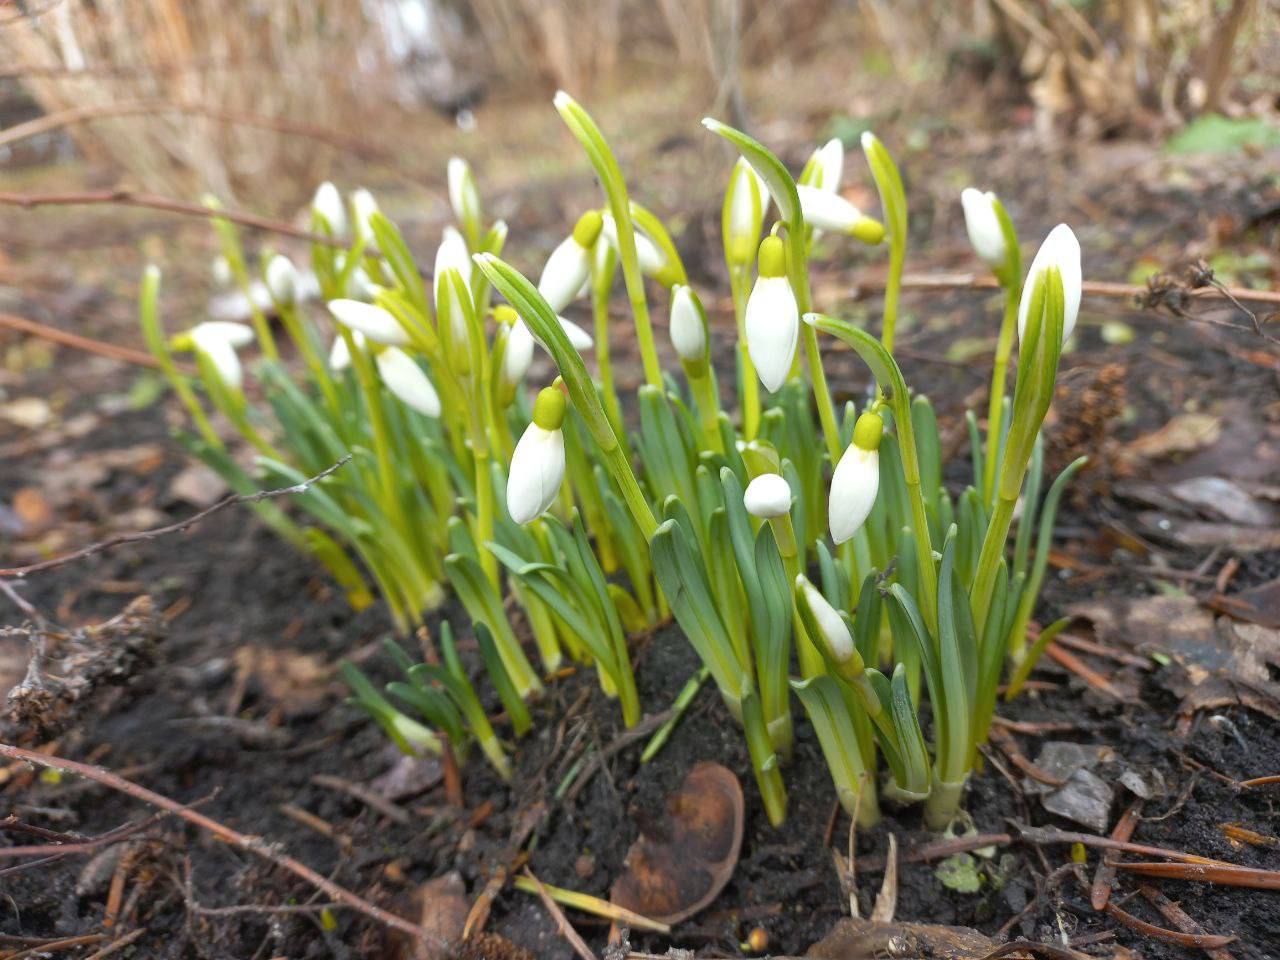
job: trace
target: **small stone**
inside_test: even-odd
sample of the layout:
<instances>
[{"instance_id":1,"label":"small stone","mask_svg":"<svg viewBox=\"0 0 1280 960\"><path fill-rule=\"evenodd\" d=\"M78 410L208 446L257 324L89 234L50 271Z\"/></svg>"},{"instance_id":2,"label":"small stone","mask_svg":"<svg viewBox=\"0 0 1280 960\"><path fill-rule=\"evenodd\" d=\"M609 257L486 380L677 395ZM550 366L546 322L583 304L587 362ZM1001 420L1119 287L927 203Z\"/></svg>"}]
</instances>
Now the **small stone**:
<instances>
[{"instance_id":1,"label":"small stone","mask_svg":"<svg viewBox=\"0 0 1280 960\"><path fill-rule=\"evenodd\" d=\"M1074 771L1063 785L1050 794L1041 798L1042 806L1049 812L1089 827L1099 833L1103 833L1109 828L1113 791L1105 781L1087 769L1081 768Z\"/></svg>"}]
</instances>

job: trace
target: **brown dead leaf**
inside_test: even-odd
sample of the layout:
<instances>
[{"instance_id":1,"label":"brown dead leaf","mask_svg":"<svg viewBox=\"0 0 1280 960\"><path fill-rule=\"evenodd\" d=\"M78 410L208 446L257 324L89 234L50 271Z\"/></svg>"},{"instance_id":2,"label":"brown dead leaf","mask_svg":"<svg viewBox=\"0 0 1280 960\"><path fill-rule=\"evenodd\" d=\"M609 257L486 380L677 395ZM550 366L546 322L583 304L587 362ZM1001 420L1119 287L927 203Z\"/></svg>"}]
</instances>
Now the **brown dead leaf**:
<instances>
[{"instance_id":1,"label":"brown dead leaf","mask_svg":"<svg viewBox=\"0 0 1280 960\"><path fill-rule=\"evenodd\" d=\"M333 676L333 669L317 656L292 649L251 646L242 646L235 651L233 658L238 671L256 681L266 699L290 716L312 712L325 702Z\"/></svg>"},{"instance_id":2,"label":"brown dead leaf","mask_svg":"<svg viewBox=\"0 0 1280 960\"><path fill-rule=\"evenodd\" d=\"M1129 443L1123 450L1124 458L1131 461L1158 460L1189 454L1212 445L1222 436L1222 421L1216 416L1200 413L1185 413L1176 416L1162 427Z\"/></svg>"},{"instance_id":3,"label":"brown dead leaf","mask_svg":"<svg viewBox=\"0 0 1280 960\"><path fill-rule=\"evenodd\" d=\"M1280 578L1230 595L1214 594L1207 602L1212 608L1235 619L1251 622L1275 629L1280 629Z\"/></svg>"},{"instance_id":4,"label":"brown dead leaf","mask_svg":"<svg viewBox=\"0 0 1280 960\"><path fill-rule=\"evenodd\" d=\"M703 762L695 766L666 804L666 817L658 826L661 836L640 836L628 852L624 872L614 884L610 894L612 903L666 924L676 925L706 907L727 884L738 861L744 825L744 801L741 786L733 773L719 763Z\"/></svg>"},{"instance_id":5,"label":"brown dead leaf","mask_svg":"<svg viewBox=\"0 0 1280 960\"><path fill-rule=\"evenodd\" d=\"M228 486L221 476L202 463L192 463L179 472L170 483L169 494L173 499L185 502L202 509L212 506L228 492Z\"/></svg>"},{"instance_id":6,"label":"brown dead leaf","mask_svg":"<svg viewBox=\"0 0 1280 960\"><path fill-rule=\"evenodd\" d=\"M12 500L12 508L22 526L22 535L26 538L37 536L47 530L54 522L55 512L52 506L37 487L23 487L16 491Z\"/></svg>"},{"instance_id":7,"label":"brown dead leaf","mask_svg":"<svg viewBox=\"0 0 1280 960\"><path fill-rule=\"evenodd\" d=\"M995 945L988 937L970 928L932 924L900 923L880 923L852 918L842 918L824 939L813 945L804 956L818 960L881 960L886 957L902 960L972 960L986 956Z\"/></svg>"}]
</instances>

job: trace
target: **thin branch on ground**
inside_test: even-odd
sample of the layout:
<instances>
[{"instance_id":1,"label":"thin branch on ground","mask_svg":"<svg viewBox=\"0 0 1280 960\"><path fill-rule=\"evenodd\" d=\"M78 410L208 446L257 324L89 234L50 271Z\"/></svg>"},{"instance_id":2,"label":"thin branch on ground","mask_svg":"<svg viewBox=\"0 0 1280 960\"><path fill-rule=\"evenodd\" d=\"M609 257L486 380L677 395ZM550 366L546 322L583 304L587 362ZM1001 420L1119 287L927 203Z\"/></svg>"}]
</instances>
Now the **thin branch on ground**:
<instances>
[{"instance_id":1,"label":"thin branch on ground","mask_svg":"<svg viewBox=\"0 0 1280 960\"><path fill-rule=\"evenodd\" d=\"M521 872L532 881L543 904L555 923L560 933L582 960L598 960L582 938L572 926L561 908L552 898L538 878L527 867Z\"/></svg>"},{"instance_id":2,"label":"thin branch on ground","mask_svg":"<svg viewBox=\"0 0 1280 960\"><path fill-rule=\"evenodd\" d=\"M70 332L21 316L0 312L0 326L64 346L115 360L159 370L159 361L148 352L105 342ZM176 363L180 371L189 374L195 372L187 364Z\"/></svg>"},{"instance_id":3,"label":"thin branch on ground","mask_svg":"<svg viewBox=\"0 0 1280 960\"><path fill-rule=\"evenodd\" d=\"M242 226L274 233L313 243L345 249L346 243L339 238L313 233L283 221L243 212L212 208L163 196L120 189L100 191L80 191L24 194L12 192L0 192L0 204L28 209L45 206L89 205L115 205L130 206L207 219L222 219ZM364 251L367 256L380 257L381 253L375 248L369 248Z\"/></svg>"},{"instance_id":4,"label":"thin branch on ground","mask_svg":"<svg viewBox=\"0 0 1280 960\"><path fill-rule=\"evenodd\" d=\"M35 752L0 742L0 756L77 775L172 813L205 830L233 847L252 854L293 874L344 906L355 910L385 925L401 931L415 938L438 944L439 938L423 927L374 905L277 849L277 845L243 834L164 796L123 778L101 767Z\"/></svg>"},{"instance_id":5,"label":"thin branch on ground","mask_svg":"<svg viewBox=\"0 0 1280 960\"><path fill-rule=\"evenodd\" d=\"M326 478L351 461L352 455L348 454L340 460L314 476L303 481L286 487L245 494L229 495L211 506L181 521L168 525L143 531L119 535L66 554L33 564L19 567L0 568L0 578L20 578L90 557L123 544L148 541L173 533L182 531L226 508L237 504L254 503L271 498L307 492L312 486Z\"/></svg>"}]
</instances>

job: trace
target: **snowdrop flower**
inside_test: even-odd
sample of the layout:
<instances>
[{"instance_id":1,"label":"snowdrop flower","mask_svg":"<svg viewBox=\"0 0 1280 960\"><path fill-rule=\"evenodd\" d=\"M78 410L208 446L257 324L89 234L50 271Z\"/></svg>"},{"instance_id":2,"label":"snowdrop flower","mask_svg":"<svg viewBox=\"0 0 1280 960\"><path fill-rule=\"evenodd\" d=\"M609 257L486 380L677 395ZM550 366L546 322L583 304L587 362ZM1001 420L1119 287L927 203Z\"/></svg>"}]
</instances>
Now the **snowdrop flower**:
<instances>
[{"instance_id":1,"label":"snowdrop flower","mask_svg":"<svg viewBox=\"0 0 1280 960\"><path fill-rule=\"evenodd\" d=\"M470 291L472 264L464 238L454 227L446 226L442 234L442 240L437 252L434 265L436 310L439 318L448 320L449 359L460 374L467 374L470 369L470 343L467 316L471 310ZM451 274L461 279L463 291L450 279Z\"/></svg>"},{"instance_id":2,"label":"snowdrop flower","mask_svg":"<svg viewBox=\"0 0 1280 960\"><path fill-rule=\"evenodd\" d=\"M601 233L603 218L599 211L593 210L585 213L580 217L571 234L557 246L548 259L538 283L538 290L556 313L561 312L580 292L589 279L593 246Z\"/></svg>"},{"instance_id":3,"label":"snowdrop flower","mask_svg":"<svg viewBox=\"0 0 1280 960\"><path fill-rule=\"evenodd\" d=\"M804 183L818 189L833 193L838 192L843 173L844 151L842 142L837 138L833 138L813 153L802 175Z\"/></svg>"},{"instance_id":4,"label":"snowdrop flower","mask_svg":"<svg viewBox=\"0 0 1280 960\"><path fill-rule=\"evenodd\" d=\"M879 481L879 457L878 450L884 423L877 413L868 412L861 415L855 425L853 442L841 457L832 477L829 499L829 521L832 540L838 545L850 539L864 524L875 502Z\"/></svg>"},{"instance_id":5,"label":"snowdrop flower","mask_svg":"<svg viewBox=\"0 0 1280 960\"><path fill-rule=\"evenodd\" d=\"M736 266L744 266L749 263L756 249L771 198L764 181L750 164L743 158L739 158L731 174L722 217L722 225L727 255L731 263Z\"/></svg>"},{"instance_id":6,"label":"snowdrop flower","mask_svg":"<svg viewBox=\"0 0 1280 960\"><path fill-rule=\"evenodd\" d=\"M845 234L872 245L882 242L885 234L884 226L877 221L864 215L851 203L838 193L802 184L797 189L805 222L815 228Z\"/></svg>"},{"instance_id":7,"label":"snowdrop flower","mask_svg":"<svg viewBox=\"0 0 1280 960\"><path fill-rule=\"evenodd\" d=\"M335 236L344 236L348 230L348 222L345 208L341 195L332 182L325 181L317 190L312 203L313 212L320 215L325 220Z\"/></svg>"},{"instance_id":8,"label":"snowdrop flower","mask_svg":"<svg viewBox=\"0 0 1280 960\"><path fill-rule=\"evenodd\" d=\"M769 236L761 244L759 250L759 275L748 299L745 311L745 328L748 352L763 385L772 392L779 390L785 382L794 361L799 336L799 317L797 304L786 274L784 245L778 237Z\"/></svg>"},{"instance_id":9,"label":"snowdrop flower","mask_svg":"<svg viewBox=\"0 0 1280 960\"><path fill-rule=\"evenodd\" d=\"M677 285L673 288L669 330L672 344L680 360L687 366L700 368L706 365L708 354L708 339L706 314L695 292L688 285Z\"/></svg>"},{"instance_id":10,"label":"snowdrop flower","mask_svg":"<svg viewBox=\"0 0 1280 960\"><path fill-rule=\"evenodd\" d=\"M998 200L992 191L983 192L971 187L962 190L961 201L969 240L980 258L992 269L1000 269L1005 265L1007 256L1006 239L995 206Z\"/></svg>"},{"instance_id":11,"label":"snowdrop flower","mask_svg":"<svg viewBox=\"0 0 1280 960\"><path fill-rule=\"evenodd\" d=\"M512 456L507 485L507 504L510 515L515 522L525 524L545 513L555 501L565 474L565 447L561 429L566 411L566 400L562 390L553 386L540 391L535 403L533 419L518 442Z\"/></svg>"},{"instance_id":12,"label":"snowdrop flower","mask_svg":"<svg viewBox=\"0 0 1280 960\"><path fill-rule=\"evenodd\" d=\"M781 475L774 473L765 473L754 478L747 487L744 494L744 506L751 515L761 519L774 519L788 514L791 507L792 494L790 486Z\"/></svg>"},{"instance_id":13,"label":"snowdrop flower","mask_svg":"<svg viewBox=\"0 0 1280 960\"><path fill-rule=\"evenodd\" d=\"M265 273L266 285L274 302L285 305L291 305L298 299L299 289L299 277L296 269L288 257L277 253L269 260Z\"/></svg>"},{"instance_id":14,"label":"snowdrop flower","mask_svg":"<svg viewBox=\"0 0 1280 960\"><path fill-rule=\"evenodd\" d=\"M350 367L352 358L345 338L340 335L333 340L328 359L329 369L334 372L340 372ZM356 330L350 335L358 350L366 349L367 340L362 332Z\"/></svg>"},{"instance_id":15,"label":"snowdrop flower","mask_svg":"<svg viewBox=\"0 0 1280 960\"><path fill-rule=\"evenodd\" d=\"M379 207L374 197L370 191L364 188L359 188L352 193L351 198L355 231L357 238L366 244L374 243L374 237L370 221L373 214L379 212Z\"/></svg>"},{"instance_id":16,"label":"snowdrop flower","mask_svg":"<svg viewBox=\"0 0 1280 960\"><path fill-rule=\"evenodd\" d=\"M819 629L818 635L811 638L824 646L829 657L838 664L843 664L853 659L857 654L853 637L845 620L820 591L802 574L798 574L795 583L797 596L807 607Z\"/></svg>"},{"instance_id":17,"label":"snowdrop flower","mask_svg":"<svg viewBox=\"0 0 1280 960\"><path fill-rule=\"evenodd\" d=\"M656 276L667 266L665 255L653 240L638 230L633 230L638 261L641 271L648 276ZM602 233L616 252L619 248L616 222L611 214L605 213L602 217Z\"/></svg>"},{"instance_id":18,"label":"snowdrop flower","mask_svg":"<svg viewBox=\"0 0 1280 960\"><path fill-rule=\"evenodd\" d=\"M447 164L447 181L450 204L458 222L468 227L478 229L481 217L480 199L476 182L470 167L465 159L456 156L450 158Z\"/></svg>"},{"instance_id":19,"label":"snowdrop flower","mask_svg":"<svg viewBox=\"0 0 1280 960\"><path fill-rule=\"evenodd\" d=\"M528 328L513 308L505 304L494 307L494 320L506 327L507 331L501 374L502 381L512 388L523 381L532 362L534 339Z\"/></svg>"},{"instance_id":20,"label":"snowdrop flower","mask_svg":"<svg viewBox=\"0 0 1280 960\"><path fill-rule=\"evenodd\" d=\"M384 385L398 398L411 408L428 417L439 418L441 411L441 404L436 390L424 371L408 354L396 347L386 347L376 354L375 363Z\"/></svg>"},{"instance_id":21,"label":"snowdrop flower","mask_svg":"<svg viewBox=\"0 0 1280 960\"><path fill-rule=\"evenodd\" d=\"M353 299L336 299L328 303L328 309L334 318L348 328L363 335L375 343L392 346L403 346L410 342L409 336L393 314L381 307Z\"/></svg>"},{"instance_id":22,"label":"snowdrop flower","mask_svg":"<svg viewBox=\"0 0 1280 960\"><path fill-rule=\"evenodd\" d=\"M457 270L466 285L470 286L472 270L472 262L465 240L460 232L452 226L446 226L442 232L441 243L437 250L434 267L437 276L447 269Z\"/></svg>"},{"instance_id":23,"label":"snowdrop flower","mask_svg":"<svg viewBox=\"0 0 1280 960\"><path fill-rule=\"evenodd\" d=\"M1082 293L1081 247L1073 231L1065 224L1059 224L1050 232L1035 255L1023 287L1019 305L1018 324L1019 340L1024 335L1034 288L1040 275L1051 267L1056 267L1061 275L1064 299L1063 343L1069 338L1076 324Z\"/></svg>"},{"instance_id":24,"label":"snowdrop flower","mask_svg":"<svg viewBox=\"0 0 1280 960\"><path fill-rule=\"evenodd\" d=\"M232 390L240 390L243 380L242 367L235 349L248 345L254 338L253 329L247 325L228 321L208 321L198 324L190 330L189 334L193 348L208 359L225 385Z\"/></svg>"}]
</instances>

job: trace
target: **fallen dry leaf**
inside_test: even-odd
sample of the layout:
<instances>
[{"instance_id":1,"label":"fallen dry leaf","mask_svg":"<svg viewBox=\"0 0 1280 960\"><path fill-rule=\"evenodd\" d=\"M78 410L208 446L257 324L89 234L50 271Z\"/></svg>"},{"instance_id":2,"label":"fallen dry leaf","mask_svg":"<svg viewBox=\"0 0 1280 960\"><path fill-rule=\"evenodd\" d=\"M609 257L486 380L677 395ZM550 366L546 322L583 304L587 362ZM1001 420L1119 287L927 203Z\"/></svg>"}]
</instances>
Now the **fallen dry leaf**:
<instances>
[{"instance_id":1,"label":"fallen dry leaf","mask_svg":"<svg viewBox=\"0 0 1280 960\"><path fill-rule=\"evenodd\" d=\"M288 648L242 646L235 651L233 658L239 672L254 679L261 687L264 697L274 706L279 706L289 717L314 711L327 700L334 672L320 657Z\"/></svg>"},{"instance_id":2,"label":"fallen dry leaf","mask_svg":"<svg viewBox=\"0 0 1280 960\"><path fill-rule=\"evenodd\" d=\"M17 398L0 406L0 418L24 429L37 430L46 426L53 417L51 408L47 401L33 396Z\"/></svg>"},{"instance_id":3,"label":"fallen dry leaf","mask_svg":"<svg viewBox=\"0 0 1280 960\"><path fill-rule=\"evenodd\" d=\"M37 536L47 530L54 523L55 515L53 507L37 487L22 487L13 494L12 509L21 524L21 535L26 538Z\"/></svg>"},{"instance_id":4,"label":"fallen dry leaf","mask_svg":"<svg viewBox=\"0 0 1280 960\"><path fill-rule=\"evenodd\" d=\"M993 947L993 941L972 928L929 924L903 923L879 923L853 918L842 918L827 936L811 947L805 956L817 960L882 960L888 956L897 960L971 960L985 956Z\"/></svg>"},{"instance_id":5,"label":"fallen dry leaf","mask_svg":"<svg viewBox=\"0 0 1280 960\"><path fill-rule=\"evenodd\" d=\"M1236 619L1255 623L1275 629L1280 629L1280 578L1230 595L1215 594L1207 602L1213 609Z\"/></svg>"},{"instance_id":6,"label":"fallen dry leaf","mask_svg":"<svg viewBox=\"0 0 1280 960\"><path fill-rule=\"evenodd\" d=\"M415 941L396 932L392 932L393 946L390 955L397 960L452 960L457 954L457 945L462 933L469 908L464 883L459 873L455 870L422 884L408 897L406 907L398 912L410 919L416 920L428 933L428 937Z\"/></svg>"},{"instance_id":7,"label":"fallen dry leaf","mask_svg":"<svg viewBox=\"0 0 1280 960\"><path fill-rule=\"evenodd\" d=\"M744 801L741 786L733 773L719 763L703 762L695 766L666 804L666 818L657 826L661 836L640 835L627 854L624 872L613 885L611 896L612 903L669 925L679 923L706 907L727 884L738 861L744 825Z\"/></svg>"},{"instance_id":8,"label":"fallen dry leaf","mask_svg":"<svg viewBox=\"0 0 1280 960\"><path fill-rule=\"evenodd\" d=\"M169 494L173 499L185 502L202 509L211 506L228 493L228 486L221 476L202 463L192 463L179 472L170 483Z\"/></svg>"},{"instance_id":9,"label":"fallen dry leaf","mask_svg":"<svg viewBox=\"0 0 1280 960\"><path fill-rule=\"evenodd\" d=\"M1129 443L1123 450L1125 460L1159 460L1192 453L1216 443L1222 433L1222 423L1218 416L1200 413L1178 414L1162 427Z\"/></svg>"}]
</instances>

